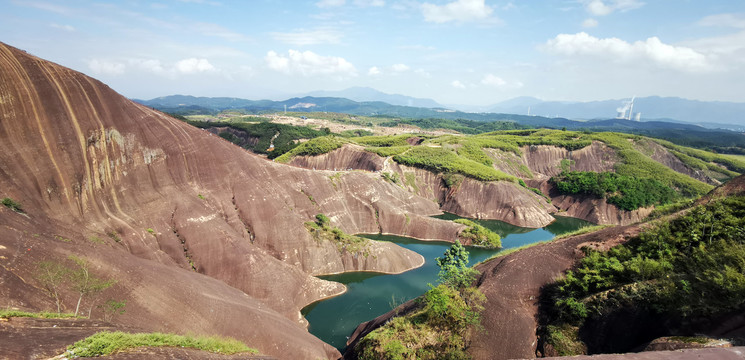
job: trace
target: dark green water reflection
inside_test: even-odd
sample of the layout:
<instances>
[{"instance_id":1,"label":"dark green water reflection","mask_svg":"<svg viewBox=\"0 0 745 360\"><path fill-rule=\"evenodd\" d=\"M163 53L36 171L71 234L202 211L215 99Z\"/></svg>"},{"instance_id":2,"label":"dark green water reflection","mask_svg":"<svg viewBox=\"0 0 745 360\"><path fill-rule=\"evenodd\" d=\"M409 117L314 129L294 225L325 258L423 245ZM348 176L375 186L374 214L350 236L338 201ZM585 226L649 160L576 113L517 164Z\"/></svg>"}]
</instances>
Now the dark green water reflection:
<instances>
[{"instance_id":1,"label":"dark green water reflection","mask_svg":"<svg viewBox=\"0 0 745 360\"><path fill-rule=\"evenodd\" d=\"M391 241L425 256L426 262L422 267L397 275L388 275L365 272L358 272L327 276L321 278L347 284L348 291L340 296L312 304L303 309L302 313L310 323L310 332L324 341L341 350L345 348L347 340L358 324L370 320L391 310L394 306L423 294L429 289L428 284L436 284L438 270L434 260L443 254L450 244L445 242L426 242L404 237L386 235L366 234L361 236L376 240ZM521 228L497 220L473 220L501 235L504 250L551 239L555 236L592 224L583 220L564 217L556 217L556 221L550 225L540 229ZM471 265L495 255L499 251L468 247ZM457 215L446 214L436 217L448 220L458 219Z\"/></svg>"}]
</instances>

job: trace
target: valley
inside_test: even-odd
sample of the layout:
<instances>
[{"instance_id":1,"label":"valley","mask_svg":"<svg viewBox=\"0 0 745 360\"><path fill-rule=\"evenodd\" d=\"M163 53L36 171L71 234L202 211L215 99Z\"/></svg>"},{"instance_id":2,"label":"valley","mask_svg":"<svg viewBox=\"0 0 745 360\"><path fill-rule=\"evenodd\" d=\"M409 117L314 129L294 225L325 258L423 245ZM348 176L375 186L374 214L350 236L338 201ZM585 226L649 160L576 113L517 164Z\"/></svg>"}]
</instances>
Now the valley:
<instances>
[{"instance_id":1,"label":"valley","mask_svg":"<svg viewBox=\"0 0 745 360\"><path fill-rule=\"evenodd\" d=\"M741 197L745 159L633 133L546 128L510 122L431 121L433 129L410 119L377 118L375 123L357 115L299 113L282 116L257 114L217 117L170 115L129 100L97 80L0 42L0 259L0 307L15 311L77 312L81 318L58 320L87 329L63 334L43 351L46 357L65 353L64 341L78 341L93 333L91 319L104 321L103 329L130 332L160 332L230 337L255 350L255 358L302 359L357 358L357 343L393 318L404 319L424 305L414 300L439 281L434 259L457 243L465 244L477 274L468 285L485 295L479 325L466 330L467 343L455 350L475 359L528 357L551 354L539 302L545 288L593 251L604 251L637 238L664 222L702 202L717 204L714 196ZM690 245L700 250L717 240L739 249L743 227L727 211L704 213L722 223L716 240L710 228ZM75 287L78 268L107 284L92 290ZM713 316L741 309L744 300L737 288ZM741 284L740 257L728 263L726 283ZM742 321L735 319L727 331L706 333L739 339ZM104 312L107 301L124 301L126 312L117 315ZM9 314L2 330L10 335L25 325ZM647 277L598 288L602 291L662 278ZM682 330L708 327L668 327L670 335L688 335ZM597 295L576 292L574 303ZM11 357L25 350L16 347L1 356ZM591 223L604 226L575 233ZM58 278L49 274L52 268L62 269ZM550 310L561 319L565 309ZM654 339L634 339L634 346ZM673 275L687 279L677 267ZM612 350L632 351L632 345ZM700 270L712 276L719 270Z\"/></svg>"}]
</instances>

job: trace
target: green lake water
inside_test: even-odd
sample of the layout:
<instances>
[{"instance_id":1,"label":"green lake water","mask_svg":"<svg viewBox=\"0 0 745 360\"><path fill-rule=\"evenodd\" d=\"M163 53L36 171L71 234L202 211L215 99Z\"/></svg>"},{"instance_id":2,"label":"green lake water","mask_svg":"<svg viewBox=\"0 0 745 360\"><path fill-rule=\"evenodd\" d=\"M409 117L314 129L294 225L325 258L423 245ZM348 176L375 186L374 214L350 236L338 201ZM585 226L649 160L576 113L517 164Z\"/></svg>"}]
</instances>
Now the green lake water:
<instances>
[{"instance_id":1,"label":"green lake water","mask_svg":"<svg viewBox=\"0 0 745 360\"><path fill-rule=\"evenodd\" d=\"M421 254L426 260L422 267L398 275L390 275L366 272L354 272L321 277L325 279L345 284L348 289L345 294L312 304L303 309L302 313L310 323L309 329L311 333L340 350L345 349L347 339L359 324L370 320L391 310L394 306L419 296L429 289L429 285L437 282L438 268L434 260L442 255L452 244L445 242L420 241L410 238L390 235L362 234L361 236L375 240L390 241ZM501 235L503 248L499 250L490 250L468 247L471 265L483 261L503 250L552 239L553 237L593 224L580 219L564 217L556 217L556 221L544 228L536 229L518 227L496 220L473 220ZM446 213L436 217L447 220L459 219L456 215Z\"/></svg>"}]
</instances>

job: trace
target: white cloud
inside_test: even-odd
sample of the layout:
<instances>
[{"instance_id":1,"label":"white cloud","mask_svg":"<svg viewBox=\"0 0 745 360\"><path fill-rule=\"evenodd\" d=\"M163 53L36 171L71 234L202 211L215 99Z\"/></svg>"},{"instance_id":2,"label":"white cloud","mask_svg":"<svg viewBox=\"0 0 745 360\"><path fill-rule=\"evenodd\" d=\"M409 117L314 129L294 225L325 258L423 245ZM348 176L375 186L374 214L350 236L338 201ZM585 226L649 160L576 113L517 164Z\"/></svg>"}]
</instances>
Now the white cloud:
<instances>
[{"instance_id":1,"label":"white cloud","mask_svg":"<svg viewBox=\"0 0 745 360\"><path fill-rule=\"evenodd\" d=\"M50 27L70 32L74 32L75 30L76 29L72 26L70 25L61 25L54 23L53 23L49 25L52 26Z\"/></svg>"},{"instance_id":2,"label":"white cloud","mask_svg":"<svg viewBox=\"0 0 745 360\"><path fill-rule=\"evenodd\" d=\"M485 0L458 0L442 5L437 5L429 3L425 3L421 4L421 10L425 20L429 22L440 23L454 22L461 23L478 21L485 22L496 22L497 18L492 16L494 8L485 4Z\"/></svg>"},{"instance_id":3,"label":"white cloud","mask_svg":"<svg viewBox=\"0 0 745 360\"><path fill-rule=\"evenodd\" d=\"M342 57L324 56L316 54L310 51L303 52L292 49L288 51L288 56L281 55L273 51L269 51L265 58L265 62L270 69L288 74L300 74L304 76L323 75L337 75L343 77L356 76L356 68L349 62Z\"/></svg>"},{"instance_id":4,"label":"white cloud","mask_svg":"<svg viewBox=\"0 0 745 360\"><path fill-rule=\"evenodd\" d=\"M604 0L591 0L589 1L585 1L586 10L591 14L595 16L605 16L617 11L622 11L622 12L635 9L643 6L645 4L638 0Z\"/></svg>"},{"instance_id":5,"label":"white cloud","mask_svg":"<svg viewBox=\"0 0 745 360\"><path fill-rule=\"evenodd\" d=\"M466 87L463 83L458 80L455 80L451 82L451 86L458 89L465 89Z\"/></svg>"},{"instance_id":6,"label":"white cloud","mask_svg":"<svg viewBox=\"0 0 745 360\"><path fill-rule=\"evenodd\" d=\"M663 43L656 37L652 37L645 40L632 43L616 38L597 38L583 32L575 34L559 34L553 39L548 40L544 47L548 51L555 54L570 56L592 56L616 62L634 63L647 62L663 68L668 68L685 72L703 72L713 70L713 66L707 56L689 47L675 46Z\"/></svg>"},{"instance_id":7,"label":"white cloud","mask_svg":"<svg viewBox=\"0 0 745 360\"><path fill-rule=\"evenodd\" d=\"M698 23L699 25L704 26L727 27L745 29L745 13L736 14L732 13L727 13L725 14L720 14L707 16L702 19Z\"/></svg>"},{"instance_id":8,"label":"white cloud","mask_svg":"<svg viewBox=\"0 0 745 360\"><path fill-rule=\"evenodd\" d=\"M506 85L507 83L505 80L499 77L492 74L488 74L481 80L481 84L490 86L499 87Z\"/></svg>"},{"instance_id":9,"label":"white cloud","mask_svg":"<svg viewBox=\"0 0 745 360\"><path fill-rule=\"evenodd\" d=\"M380 7L385 6L385 1L383 0L354 0L354 4L357 6L362 7Z\"/></svg>"},{"instance_id":10,"label":"white cloud","mask_svg":"<svg viewBox=\"0 0 745 360\"><path fill-rule=\"evenodd\" d=\"M214 66L209 63L207 59L189 58L178 61L174 66L175 70L181 73L188 74L203 72L213 71L215 70Z\"/></svg>"},{"instance_id":11,"label":"white cloud","mask_svg":"<svg viewBox=\"0 0 745 360\"><path fill-rule=\"evenodd\" d=\"M234 32L223 27L219 25L211 23L196 23L193 27L197 32L205 36L218 37L230 41L244 41L249 39L242 34Z\"/></svg>"},{"instance_id":12,"label":"white cloud","mask_svg":"<svg viewBox=\"0 0 745 360\"><path fill-rule=\"evenodd\" d=\"M408 45L398 46L397 48L402 50L421 51L432 51L437 49L433 46L427 46L418 44L416 45Z\"/></svg>"},{"instance_id":13,"label":"white cloud","mask_svg":"<svg viewBox=\"0 0 745 360\"><path fill-rule=\"evenodd\" d=\"M598 26L599 25L598 21L592 18L588 18L584 20L581 25L585 28L593 28Z\"/></svg>"},{"instance_id":14,"label":"white cloud","mask_svg":"<svg viewBox=\"0 0 745 360\"><path fill-rule=\"evenodd\" d=\"M409 70L410 68L410 67L404 64L398 63L400 64L395 64L391 67L393 71L398 72L404 72Z\"/></svg>"},{"instance_id":15,"label":"white cloud","mask_svg":"<svg viewBox=\"0 0 745 360\"><path fill-rule=\"evenodd\" d=\"M346 1L344 0L322 0L318 2L317 1L316 6L323 8L330 7L337 7L342 6L344 5Z\"/></svg>"},{"instance_id":16,"label":"white cloud","mask_svg":"<svg viewBox=\"0 0 745 360\"><path fill-rule=\"evenodd\" d=\"M368 74L370 76L376 76L381 74L381 72L379 68L375 66L374 66L370 68L369 67Z\"/></svg>"},{"instance_id":17,"label":"white cloud","mask_svg":"<svg viewBox=\"0 0 745 360\"><path fill-rule=\"evenodd\" d=\"M130 59L129 62L130 65L146 71L151 72L157 74L165 74L166 70L159 60L153 59Z\"/></svg>"},{"instance_id":18,"label":"white cloud","mask_svg":"<svg viewBox=\"0 0 745 360\"><path fill-rule=\"evenodd\" d=\"M425 78L431 78L431 74L423 69L420 68L413 71L417 74Z\"/></svg>"},{"instance_id":19,"label":"white cloud","mask_svg":"<svg viewBox=\"0 0 745 360\"><path fill-rule=\"evenodd\" d=\"M319 28L321 29L309 30L299 30L294 32L280 33L272 33L272 36L275 40L290 44L303 46L307 45L326 44L338 44L342 38L342 34L338 30L327 28Z\"/></svg>"},{"instance_id":20,"label":"white cloud","mask_svg":"<svg viewBox=\"0 0 745 360\"><path fill-rule=\"evenodd\" d=\"M112 75L120 75L124 73L126 67L124 63L115 62L104 60L97 59L93 59L88 62L88 66L95 74Z\"/></svg>"}]
</instances>

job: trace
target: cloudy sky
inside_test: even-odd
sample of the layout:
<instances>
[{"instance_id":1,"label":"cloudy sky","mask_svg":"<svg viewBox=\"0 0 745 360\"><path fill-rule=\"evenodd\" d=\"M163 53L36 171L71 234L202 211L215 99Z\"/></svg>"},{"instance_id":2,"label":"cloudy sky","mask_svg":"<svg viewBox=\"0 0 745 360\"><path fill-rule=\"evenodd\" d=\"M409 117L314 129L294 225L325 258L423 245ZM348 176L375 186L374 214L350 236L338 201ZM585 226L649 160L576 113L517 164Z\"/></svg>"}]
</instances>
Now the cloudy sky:
<instances>
[{"instance_id":1,"label":"cloudy sky","mask_svg":"<svg viewBox=\"0 0 745 360\"><path fill-rule=\"evenodd\" d=\"M240 1L217 0L103 1L0 0L0 41L100 79L125 96L144 99L173 94L279 99L316 90L338 90L354 86L367 86L386 92L434 99L443 104L487 105L518 96L534 96L546 100L585 101L655 95L695 99L745 102L745 0L328 0L302 1L262 0Z\"/></svg>"}]
</instances>

